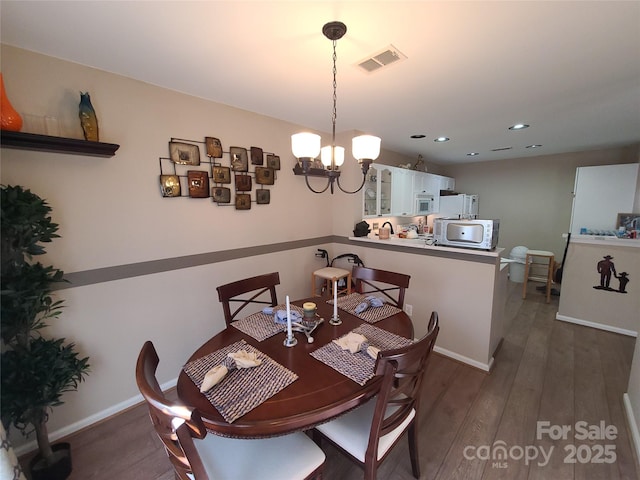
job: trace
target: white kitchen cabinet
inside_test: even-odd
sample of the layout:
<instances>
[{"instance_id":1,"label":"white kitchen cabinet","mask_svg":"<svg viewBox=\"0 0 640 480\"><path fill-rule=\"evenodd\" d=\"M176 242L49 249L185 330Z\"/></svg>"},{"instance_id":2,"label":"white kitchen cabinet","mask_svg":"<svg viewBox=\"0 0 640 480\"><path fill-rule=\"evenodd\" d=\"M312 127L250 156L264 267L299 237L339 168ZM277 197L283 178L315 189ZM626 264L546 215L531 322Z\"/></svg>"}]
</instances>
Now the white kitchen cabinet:
<instances>
[{"instance_id":1,"label":"white kitchen cabinet","mask_svg":"<svg viewBox=\"0 0 640 480\"><path fill-rule=\"evenodd\" d=\"M363 218L369 218L383 216L416 216L416 194L428 194L433 195L433 212L437 213L439 209L439 196L440 190L452 190L456 184L453 178L396 167L378 164L371 164L363 190Z\"/></svg>"},{"instance_id":2,"label":"white kitchen cabinet","mask_svg":"<svg viewBox=\"0 0 640 480\"><path fill-rule=\"evenodd\" d=\"M368 170L363 191L363 218L369 218L383 216L391 216L392 190L392 167L381 165L372 164Z\"/></svg>"},{"instance_id":3,"label":"white kitchen cabinet","mask_svg":"<svg viewBox=\"0 0 640 480\"><path fill-rule=\"evenodd\" d=\"M414 193L424 193L433 194L434 196L439 194L441 182L440 176L429 173L423 172L415 172L416 174L414 182Z\"/></svg>"},{"instance_id":4,"label":"white kitchen cabinet","mask_svg":"<svg viewBox=\"0 0 640 480\"><path fill-rule=\"evenodd\" d=\"M454 191L455 189L455 179L450 177L441 176L440 186L440 190Z\"/></svg>"},{"instance_id":5,"label":"white kitchen cabinet","mask_svg":"<svg viewBox=\"0 0 640 480\"><path fill-rule=\"evenodd\" d=\"M448 177L440 175L432 174L428 174L431 178L430 182L434 182L434 185L437 190L438 194L440 190L455 191L455 179L451 177Z\"/></svg>"},{"instance_id":6,"label":"white kitchen cabinet","mask_svg":"<svg viewBox=\"0 0 640 480\"><path fill-rule=\"evenodd\" d=\"M414 212L414 180L416 172L412 170L397 168L392 168L392 188L391 193L392 197L391 208L391 216L412 216Z\"/></svg>"}]
</instances>

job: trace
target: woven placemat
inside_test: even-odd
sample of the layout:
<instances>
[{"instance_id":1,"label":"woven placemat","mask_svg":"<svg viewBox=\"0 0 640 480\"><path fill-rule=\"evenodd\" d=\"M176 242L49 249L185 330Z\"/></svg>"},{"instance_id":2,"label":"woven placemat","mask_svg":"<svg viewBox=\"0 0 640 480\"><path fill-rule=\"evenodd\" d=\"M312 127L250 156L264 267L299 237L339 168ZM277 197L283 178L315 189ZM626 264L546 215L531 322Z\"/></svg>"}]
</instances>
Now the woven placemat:
<instances>
[{"instance_id":1,"label":"woven placemat","mask_svg":"<svg viewBox=\"0 0 640 480\"><path fill-rule=\"evenodd\" d=\"M331 367L360 385L363 385L374 376L375 359L371 358L366 352L356 352L354 355L347 350L343 350L333 342L333 341L310 353L311 356ZM386 350L398 348L410 345L413 341L368 324L363 324L351 331L365 336L369 344L382 350Z\"/></svg>"},{"instance_id":2,"label":"woven placemat","mask_svg":"<svg viewBox=\"0 0 640 480\"><path fill-rule=\"evenodd\" d=\"M275 323L274 317L276 310L286 310L286 304L273 307L274 315L268 315L261 312L254 313L243 319L231 323L231 325L248 335L259 341L262 341L276 334L286 330L286 324ZM302 307L290 304L290 311L294 310L303 315L303 311Z\"/></svg>"},{"instance_id":3,"label":"woven placemat","mask_svg":"<svg viewBox=\"0 0 640 480\"><path fill-rule=\"evenodd\" d=\"M273 360L243 340L241 340L187 364L182 368L199 389L202 384L205 374L213 367L221 364L228 354L241 350L255 353L262 362L260 366L244 369L238 369L231 371L216 385L203 394L220 413L227 422L231 423L279 392L299 378L297 375Z\"/></svg>"},{"instance_id":4,"label":"woven placemat","mask_svg":"<svg viewBox=\"0 0 640 480\"><path fill-rule=\"evenodd\" d=\"M338 298L337 303L339 308L348 312L367 322L372 324L401 312L401 309L395 306L385 302L382 307L369 307L363 312L358 314L354 312L358 305L363 302L366 297L372 295L370 294L351 293L351 294ZM330 300L326 303L333 305L333 300Z\"/></svg>"}]
</instances>

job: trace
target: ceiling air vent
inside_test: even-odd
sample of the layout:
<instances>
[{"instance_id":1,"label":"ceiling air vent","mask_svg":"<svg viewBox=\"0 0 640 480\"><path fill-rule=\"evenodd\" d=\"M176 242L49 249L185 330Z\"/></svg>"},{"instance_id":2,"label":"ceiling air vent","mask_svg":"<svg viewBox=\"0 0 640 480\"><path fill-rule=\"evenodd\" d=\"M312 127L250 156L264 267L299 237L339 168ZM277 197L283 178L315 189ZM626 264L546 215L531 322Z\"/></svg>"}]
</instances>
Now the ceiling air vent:
<instances>
[{"instance_id":1,"label":"ceiling air vent","mask_svg":"<svg viewBox=\"0 0 640 480\"><path fill-rule=\"evenodd\" d=\"M392 45L390 45L384 49L357 62L358 67L364 70L368 73L372 73L390 65L394 64L406 59L407 57L398 50Z\"/></svg>"}]
</instances>

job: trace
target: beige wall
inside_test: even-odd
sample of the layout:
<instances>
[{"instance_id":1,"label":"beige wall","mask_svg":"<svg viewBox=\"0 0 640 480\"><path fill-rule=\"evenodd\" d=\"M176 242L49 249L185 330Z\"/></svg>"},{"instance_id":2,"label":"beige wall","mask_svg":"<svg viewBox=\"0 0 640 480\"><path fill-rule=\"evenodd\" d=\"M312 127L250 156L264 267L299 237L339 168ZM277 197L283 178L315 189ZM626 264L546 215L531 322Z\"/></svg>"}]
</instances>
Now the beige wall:
<instances>
[{"instance_id":1,"label":"beige wall","mask_svg":"<svg viewBox=\"0 0 640 480\"><path fill-rule=\"evenodd\" d=\"M501 220L499 246L504 247L506 257L513 247L522 245L531 249L552 251L561 262L566 242L561 236L569 231L576 169L580 166L631 163L638 162L640 158L638 146L508 160L447 166L445 174L456 179L456 191L479 195L479 217L484 218L496 218Z\"/></svg>"}]
</instances>

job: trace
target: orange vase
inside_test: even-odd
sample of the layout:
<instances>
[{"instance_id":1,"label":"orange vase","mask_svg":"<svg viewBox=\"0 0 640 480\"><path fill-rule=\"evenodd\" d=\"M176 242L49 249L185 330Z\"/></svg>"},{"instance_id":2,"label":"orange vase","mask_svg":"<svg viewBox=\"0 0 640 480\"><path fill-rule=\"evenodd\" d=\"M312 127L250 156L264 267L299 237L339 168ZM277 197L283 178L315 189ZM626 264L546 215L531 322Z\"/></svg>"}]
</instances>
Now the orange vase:
<instances>
[{"instance_id":1,"label":"orange vase","mask_svg":"<svg viewBox=\"0 0 640 480\"><path fill-rule=\"evenodd\" d=\"M0 72L0 126L2 130L17 131L21 130L23 122L21 117L11 104L6 94L2 74Z\"/></svg>"}]
</instances>

